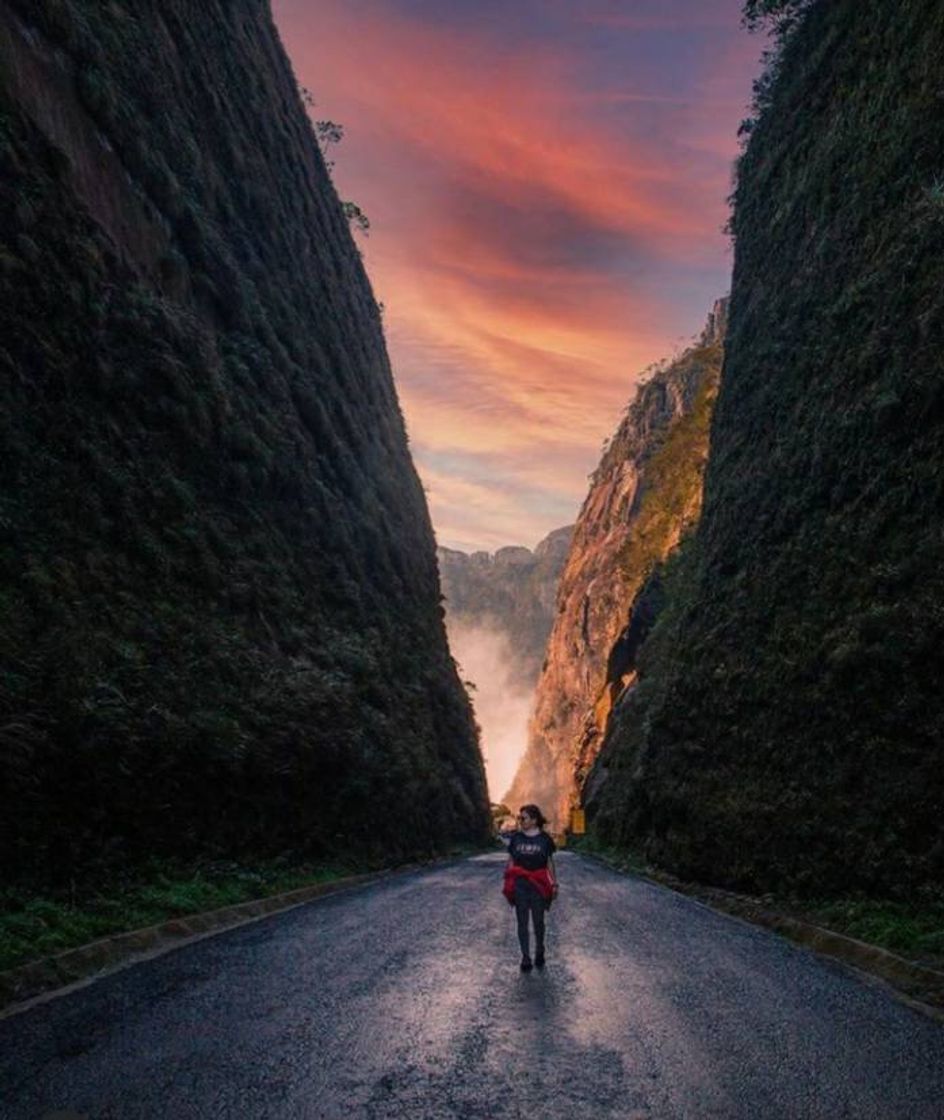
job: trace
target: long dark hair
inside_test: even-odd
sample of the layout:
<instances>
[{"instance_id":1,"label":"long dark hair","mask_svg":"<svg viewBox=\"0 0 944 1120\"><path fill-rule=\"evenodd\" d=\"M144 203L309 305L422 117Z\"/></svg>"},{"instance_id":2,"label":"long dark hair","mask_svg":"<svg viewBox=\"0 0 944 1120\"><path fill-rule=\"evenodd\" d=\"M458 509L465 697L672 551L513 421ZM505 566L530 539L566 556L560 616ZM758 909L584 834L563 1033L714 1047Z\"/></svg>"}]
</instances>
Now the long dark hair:
<instances>
[{"instance_id":1,"label":"long dark hair","mask_svg":"<svg viewBox=\"0 0 944 1120\"><path fill-rule=\"evenodd\" d=\"M546 819L538 806L534 804L527 804L519 807L519 813L528 813L536 822L538 827L543 830L547 822Z\"/></svg>"}]
</instances>

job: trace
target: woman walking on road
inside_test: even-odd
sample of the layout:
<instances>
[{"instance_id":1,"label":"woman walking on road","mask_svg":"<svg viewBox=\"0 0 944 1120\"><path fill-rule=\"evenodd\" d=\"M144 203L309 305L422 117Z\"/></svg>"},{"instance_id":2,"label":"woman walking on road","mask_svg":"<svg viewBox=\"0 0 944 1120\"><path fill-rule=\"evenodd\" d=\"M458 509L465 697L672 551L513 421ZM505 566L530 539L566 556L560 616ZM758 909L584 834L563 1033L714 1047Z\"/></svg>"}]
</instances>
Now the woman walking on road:
<instances>
[{"instance_id":1,"label":"woman walking on road","mask_svg":"<svg viewBox=\"0 0 944 1120\"><path fill-rule=\"evenodd\" d=\"M546 820L537 805L530 804L520 807L518 818L518 829L512 834L509 844L509 859L505 871L503 893L516 910L518 937L522 955L520 969L528 973L535 965L539 970L545 965L545 913L556 895L558 889L553 857L556 847L553 838L544 831ZM535 956L532 964L529 936L529 914L533 923L535 939Z\"/></svg>"}]
</instances>

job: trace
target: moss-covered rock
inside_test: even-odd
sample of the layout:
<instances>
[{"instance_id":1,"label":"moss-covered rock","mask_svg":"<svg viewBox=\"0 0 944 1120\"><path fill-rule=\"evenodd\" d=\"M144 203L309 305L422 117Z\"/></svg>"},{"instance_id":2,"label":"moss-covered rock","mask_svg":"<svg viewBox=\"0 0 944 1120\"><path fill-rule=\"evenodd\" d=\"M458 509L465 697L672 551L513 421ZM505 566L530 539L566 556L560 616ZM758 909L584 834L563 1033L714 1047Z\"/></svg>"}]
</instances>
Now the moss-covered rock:
<instances>
[{"instance_id":1,"label":"moss-covered rock","mask_svg":"<svg viewBox=\"0 0 944 1120\"><path fill-rule=\"evenodd\" d=\"M421 488L410 461L374 299L265 6L253 2L86 5L76 0L14 0L0 15L0 783L0 859L23 876L69 877L96 861L127 862L145 853L383 851L394 857L484 836L489 824L484 776L471 714L445 645L432 534Z\"/></svg>"},{"instance_id":2,"label":"moss-covered rock","mask_svg":"<svg viewBox=\"0 0 944 1120\"><path fill-rule=\"evenodd\" d=\"M610 779L595 825L611 842L642 844L651 858L683 875L733 885L821 892L851 886L874 893L908 893L944 877L944 697L938 664L944 635L944 212L941 202L944 149L940 60L944 45L944 11L932 0L856 4L851 0L768 6L790 16L739 168L733 219L736 249L729 331L699 531L668 587L670 603L644 655L640 688L609 743Z\"/></svg>"}]
</instances>

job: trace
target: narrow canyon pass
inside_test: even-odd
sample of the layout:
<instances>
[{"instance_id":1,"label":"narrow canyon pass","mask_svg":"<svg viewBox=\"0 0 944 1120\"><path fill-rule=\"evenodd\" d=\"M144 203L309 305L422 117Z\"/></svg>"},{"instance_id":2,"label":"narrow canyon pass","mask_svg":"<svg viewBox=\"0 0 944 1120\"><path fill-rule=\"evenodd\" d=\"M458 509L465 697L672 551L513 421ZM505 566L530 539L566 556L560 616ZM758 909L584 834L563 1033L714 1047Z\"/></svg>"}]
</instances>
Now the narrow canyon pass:
<instances>
[{"instance_id":1,"label":"narrow canyon pass","mask_svg":"<svg viewBox=\"0 0 944 1120\"><path fill-rule=\"evenodd\" d=\"M531 550L522 546L503 547L492 554L482 551L469 554L442 547L437 549L450 649L471 689L476 721L480 726L491 800L503 799L526 745L528 720L550 630L554 620L557 587L574 528L570 526L553 531Z\"/></svg>"},{"instance_id":2,"label":"narrow canyon pass","mask_svg":"<svg viewBox=\"0 0 944 1120\"><path fill-rule=\"evenodd\" d=\"M89 5L78 0L1 0L0 13L0 651L4 667L0 693L0 861L31 884L80 874L90 859L117 866L151 855L325 853L392 858L485 838L488 828L486 788L471 712L446 646L433 539L425 499L409 455L374 297L265 3L233 2Z\"/></svg>"}]
</instances>

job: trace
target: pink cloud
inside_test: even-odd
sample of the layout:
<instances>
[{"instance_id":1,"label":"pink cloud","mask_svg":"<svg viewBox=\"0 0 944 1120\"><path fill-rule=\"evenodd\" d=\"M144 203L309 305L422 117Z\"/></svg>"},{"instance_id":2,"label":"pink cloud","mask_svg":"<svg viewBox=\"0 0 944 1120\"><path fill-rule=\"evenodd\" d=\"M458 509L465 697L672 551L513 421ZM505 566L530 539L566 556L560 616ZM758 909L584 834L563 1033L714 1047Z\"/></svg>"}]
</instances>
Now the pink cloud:
<instances>
[{"instance_id":1,"label":"pink cloud","mask_svg":"<svg viewBox=\"0 0 944 1120\"><path fill-rule=\"evenodd\" d=\"M684 89L655 65L592 80L593 57L581 55L575 40L532 36L523 45L484 23L451 27L439 8L435 24L408 17L392 0L275 0L274 12L300 81L315 92L314 116L339 119L347 129L335 159L340 193L362 205L374 224L363 251L377 296L384 303L388 343L415 453L427 483L435 525L453 540L475 538L490 546L541 536L576 513L602 439L612 433L637 371L674 350L676 337L697 331L731 264L722 227L740 108L749 95L749 55L758 45L718 38L733 18L734 0L676 0L667 8L644 3L629 22L616 5L547 3L556 18L612 29L614 36L698 25L710 33L710 51ZM493 472L463 479L442 464L447 455L485 457Z\"/></svg>"}]
</instances>

